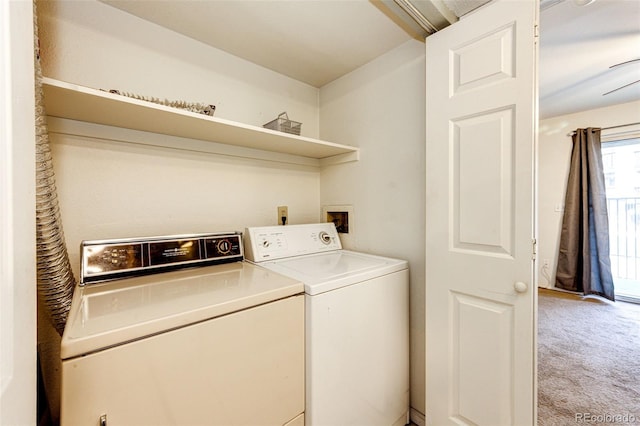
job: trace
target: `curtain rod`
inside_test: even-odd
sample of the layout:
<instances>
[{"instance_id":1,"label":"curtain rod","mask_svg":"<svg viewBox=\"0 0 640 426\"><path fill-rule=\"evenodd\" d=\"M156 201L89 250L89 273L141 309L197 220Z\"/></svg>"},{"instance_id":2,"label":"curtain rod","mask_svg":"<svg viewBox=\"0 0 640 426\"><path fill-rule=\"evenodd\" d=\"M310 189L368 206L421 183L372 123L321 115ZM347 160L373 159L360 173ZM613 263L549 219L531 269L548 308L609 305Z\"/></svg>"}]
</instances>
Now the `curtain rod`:
<instances>
[{"instance_id":1,"label":"curtain rod","mask_svg":"<svg viewBox=\"0 0 640 426\"><path fill-rule=\"evenodd\" d=\"M623 127L633 126L636 125L640 125L640 122L635 122L633 123L624 124L622 125L612 126L600 128L600 130L606 130L618 128ZM568 136L572 136L576 134L575 130L571 132L566 135Z\"/></svg>"}]
</instances>

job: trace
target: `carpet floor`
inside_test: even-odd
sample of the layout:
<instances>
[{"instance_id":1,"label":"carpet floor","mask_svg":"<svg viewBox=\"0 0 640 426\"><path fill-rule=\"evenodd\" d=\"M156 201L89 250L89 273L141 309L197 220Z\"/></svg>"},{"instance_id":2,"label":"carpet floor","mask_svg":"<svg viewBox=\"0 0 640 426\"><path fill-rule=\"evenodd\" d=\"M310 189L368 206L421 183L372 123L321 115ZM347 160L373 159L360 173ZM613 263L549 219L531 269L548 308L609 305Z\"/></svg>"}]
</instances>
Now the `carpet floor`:
<instances>
[{"instance_id":1,"label":"carpet floor","mask_svg":"<svg viewBox=\"0 0 640 426\"><path fill-rule=\"evenodd\" d=\"M538 425L545 426L584 424L640 424L640 305L623 302L614 303L593 297L586 297L550 290L540 289L538 304Z\"/></svg>"}]
</instances>

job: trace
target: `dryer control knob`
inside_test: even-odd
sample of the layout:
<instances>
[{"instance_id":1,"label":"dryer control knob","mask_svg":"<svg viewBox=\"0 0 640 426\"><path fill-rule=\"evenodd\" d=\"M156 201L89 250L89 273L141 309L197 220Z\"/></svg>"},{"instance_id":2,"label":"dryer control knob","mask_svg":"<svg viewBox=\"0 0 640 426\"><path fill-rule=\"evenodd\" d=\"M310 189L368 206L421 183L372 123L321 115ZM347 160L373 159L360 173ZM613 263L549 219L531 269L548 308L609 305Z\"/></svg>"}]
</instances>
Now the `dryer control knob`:
<instances>
[{"instance_id":1,"label":"dryer control knob","mask_svg":"<svg viewBox=\"0 0 640 426\"><path fill-rule=\"evenodd\" d=\"M231 242L227 239L226 239L219 241L217 245L218 252L222 254L227 254L231 252L232 246Z\"/></svg>"}]
</instances>

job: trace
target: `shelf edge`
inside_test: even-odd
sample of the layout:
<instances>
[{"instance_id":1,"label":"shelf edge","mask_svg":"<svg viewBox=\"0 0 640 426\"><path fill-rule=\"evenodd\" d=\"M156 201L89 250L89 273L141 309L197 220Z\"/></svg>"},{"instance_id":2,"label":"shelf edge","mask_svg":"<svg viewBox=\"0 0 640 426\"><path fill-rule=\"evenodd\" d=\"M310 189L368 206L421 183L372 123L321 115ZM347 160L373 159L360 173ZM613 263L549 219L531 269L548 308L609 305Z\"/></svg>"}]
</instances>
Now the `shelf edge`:
<instances>
[{"instance_id":1,"label":"shelf edge","mask_svg":"<svg viewBox=\"0 0 640 426\"><path fill-rule=\"evenodd\" d=\"M200 114L132 98L57 80L43 76L43 84L45 92L45 109L48 103L54 106L50 112L47 108L47 114L60 118L134 130L205 141L209 143L222 144L236 147L316 159L327 159L339 155L358 152L358 148L321 140L279 132L264 128ZM126 118L110 117L100 112L92 111L88 108L77 108L72 101L57 99L51 99L47 102L47 91L51 97L66 96L74 99L79 98L95 105L95 110L108 110L115 103L119 103L125 108L132 110L131 114L124 114ZM165 124L163 118L179 121L186 130L178 131L172 126L154 131L155 126L160 127ZM327 164L334 164L331 160L327 160ZM135 111L141 116L139 121ZM226 138L223 142L216 138Z\"/></svg>"}]
</instances>

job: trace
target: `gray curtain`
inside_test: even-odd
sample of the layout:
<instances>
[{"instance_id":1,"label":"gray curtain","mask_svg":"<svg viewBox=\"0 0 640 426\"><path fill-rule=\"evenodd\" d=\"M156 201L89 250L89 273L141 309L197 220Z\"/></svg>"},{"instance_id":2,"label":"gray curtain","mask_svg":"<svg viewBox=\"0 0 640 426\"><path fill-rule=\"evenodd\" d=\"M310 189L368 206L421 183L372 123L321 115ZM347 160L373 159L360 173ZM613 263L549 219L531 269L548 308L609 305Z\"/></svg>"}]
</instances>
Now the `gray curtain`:
<instances>
[{"instance_id":1,"label":"gray curtain","mask_svg":"<svg viewBox=\"0 0 640 426\"><path fill-rule=\"evenodd\" d=\"M600 129L594 128L577 129L573 138L573 147L565 201L565 206L561 234L555 287L586 294L595 294L615 301L609 254L609 234L606 195L601 152Z\"/></svg>"}]
</instances>

